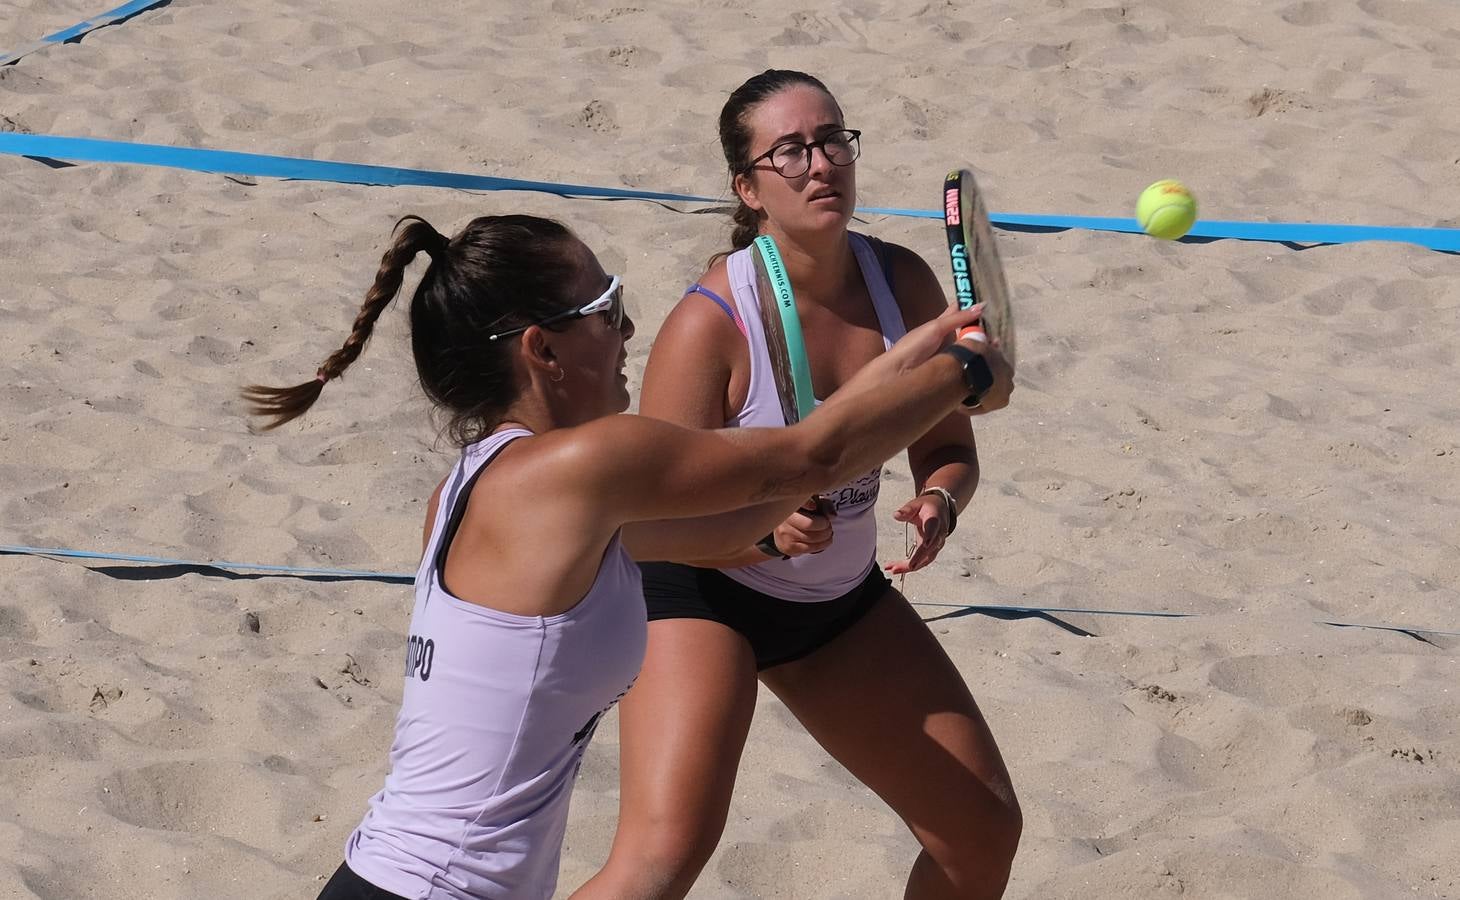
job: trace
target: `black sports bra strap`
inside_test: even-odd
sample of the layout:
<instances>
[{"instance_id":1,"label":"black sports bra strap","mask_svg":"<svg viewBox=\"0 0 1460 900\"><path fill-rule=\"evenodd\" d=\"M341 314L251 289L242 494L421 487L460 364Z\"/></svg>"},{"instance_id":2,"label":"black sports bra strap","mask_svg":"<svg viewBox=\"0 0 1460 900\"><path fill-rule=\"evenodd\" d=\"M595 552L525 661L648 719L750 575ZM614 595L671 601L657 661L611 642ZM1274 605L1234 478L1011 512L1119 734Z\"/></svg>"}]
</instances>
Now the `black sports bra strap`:
<instances>
[{"instance_id":1,"label":"black sports bra strap","mask_svg":"<svg viewBox=\"0 0 1460 900\"><path fill-rule=\"evenodd\" d=\"M506 447L516 440L527 435L521 434L512 437L493 450L491 454L477 469L456 494L452 501L453 505L439 542L433 563L438 585L445 589L445 564L449 548L463 520L470 496L479 478L488 467Z\"/></svg>"}]
</instances>

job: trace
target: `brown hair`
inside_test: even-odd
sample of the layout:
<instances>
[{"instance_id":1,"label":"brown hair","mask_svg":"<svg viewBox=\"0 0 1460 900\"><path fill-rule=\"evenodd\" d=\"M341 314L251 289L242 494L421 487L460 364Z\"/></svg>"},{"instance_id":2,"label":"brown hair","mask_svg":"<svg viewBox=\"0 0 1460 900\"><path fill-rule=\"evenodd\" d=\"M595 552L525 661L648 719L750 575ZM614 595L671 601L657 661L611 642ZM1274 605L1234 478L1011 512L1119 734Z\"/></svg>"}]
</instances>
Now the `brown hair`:
<instances>
[{"instance_id":1,"label":"brown hair","mask_svg":"<svg viewBox=\"0 0 1460 900\"><path fill-rule=\"evenodd\" d=\"M399 293L407 266L422 252L431 260L414 292L409 311L412 347L419 381L426 395L450 416L446 429L454 441L463 446L487 436L518 395L507 341L489 341L487 335L543 319L571 305L570 286L580 264L572 233L557 221L523 215L477 217L450 240L422 218L410 214L398 221L377 273L343 345L325 360L314 379L291 387L248 386L242 391L252 414L272 418L263 427L269 430L305 414L319 398L326 383L342 376L367 345L378 317Z\"/></svg>"},{"instance_id":2,"label":"brown hair","mask_svg":"<svg viewBox=\"0 0 1460 900\"><path fill-rule=\"evenodd\" d=\"M813 76L799 71L771 69L753 76L732 92L722 109L719 120L719 136L733 188L735 177L744 171L749 162L752 134L746 119L754 108L777 93L794 86L809 86L833 96L824 84ZM738 250L750 245L759 233L759 215L736 196L738 204L732 215L733 227L731 238L732 249Z\"/></svg>"}]
</instances>

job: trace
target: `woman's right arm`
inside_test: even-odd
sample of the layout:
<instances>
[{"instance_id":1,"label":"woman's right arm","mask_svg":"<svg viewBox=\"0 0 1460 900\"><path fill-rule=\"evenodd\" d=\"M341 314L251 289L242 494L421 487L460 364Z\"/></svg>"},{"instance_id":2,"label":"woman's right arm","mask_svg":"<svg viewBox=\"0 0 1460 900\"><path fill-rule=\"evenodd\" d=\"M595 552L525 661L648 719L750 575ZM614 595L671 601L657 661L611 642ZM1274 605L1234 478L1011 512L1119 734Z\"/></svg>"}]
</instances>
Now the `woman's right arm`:
<instances>
[{"instance_id":1,"label":"woman's right arm","mask_svg":"<svg viewBox=\"0 0 1460 900\"><path fill-rule=\"evenodd\" d=\"M780 499L799 502L890 458L958 405L967 393L960 364L951 356L940 352L956 329L976 319L974 311L953 311L914 331L867 367L875 370L852 402L829 402L804 421L788 428L688 429L642 416L611 416L543 438L544 463L571 489L577 489L608 520L620 523L707 515ZM975 352L985 352L984 346L964 341Z\"/></svg>"}]
</instances>

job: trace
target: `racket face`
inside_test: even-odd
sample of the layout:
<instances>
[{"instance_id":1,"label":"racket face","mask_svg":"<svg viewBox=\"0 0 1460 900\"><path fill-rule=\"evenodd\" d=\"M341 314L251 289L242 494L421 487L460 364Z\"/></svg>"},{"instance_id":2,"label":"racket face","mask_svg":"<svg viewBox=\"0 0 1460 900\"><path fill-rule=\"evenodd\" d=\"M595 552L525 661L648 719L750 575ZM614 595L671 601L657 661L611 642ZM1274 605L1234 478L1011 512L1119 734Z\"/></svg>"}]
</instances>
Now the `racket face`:
<instances>
[{"instance_id":1,"label":"racket face","mask_svg":"<svg viewBox=\"0 0 1460 900\"><path fill-rule=\"evenodd\" d=\"M769 235L762 235L754 241L752 256L757 282L760 313L773 375L786 424L794 424L810 413L815 404L808 361L793 292L774 240Z\"/></svg>"},{"instance_id":2,"label":"racket face","mask_svg":"<svg viewBox=\"0 0 1460 900\"><path fill-rule=\"evenodd\" d=\"M999 341L1003 355L1013 365L1016 360L1016 340L1009 293L984 200L970 171L963 169L949 172L943 184L943 207L945 228L957 304L962 310L981 302L985 305L980 324L987 335Z\"/></svg>"}]
</instances>

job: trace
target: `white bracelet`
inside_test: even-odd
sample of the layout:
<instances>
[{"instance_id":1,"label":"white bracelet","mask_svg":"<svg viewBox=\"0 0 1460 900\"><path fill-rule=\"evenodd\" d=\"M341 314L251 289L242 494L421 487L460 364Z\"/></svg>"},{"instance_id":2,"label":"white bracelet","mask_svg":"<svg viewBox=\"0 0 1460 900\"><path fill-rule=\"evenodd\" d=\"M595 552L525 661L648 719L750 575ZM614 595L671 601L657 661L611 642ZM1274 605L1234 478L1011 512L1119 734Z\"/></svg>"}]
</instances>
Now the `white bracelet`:
<instances>
[{"instance_id":1,"label":"white bracelet","mask_svg":"<svg viewBox=\"0 0 1460 900\"><path fill-rule=\"evenodd\" d=\"M943 498L947 508L949 521L945 535L951 535L956 527L958 515L957 503L956 499L949 490L940 486L930 486L921 491L919 496L935 494Z\"/></svg>"}]
</instances>

